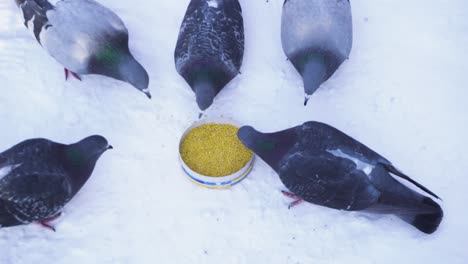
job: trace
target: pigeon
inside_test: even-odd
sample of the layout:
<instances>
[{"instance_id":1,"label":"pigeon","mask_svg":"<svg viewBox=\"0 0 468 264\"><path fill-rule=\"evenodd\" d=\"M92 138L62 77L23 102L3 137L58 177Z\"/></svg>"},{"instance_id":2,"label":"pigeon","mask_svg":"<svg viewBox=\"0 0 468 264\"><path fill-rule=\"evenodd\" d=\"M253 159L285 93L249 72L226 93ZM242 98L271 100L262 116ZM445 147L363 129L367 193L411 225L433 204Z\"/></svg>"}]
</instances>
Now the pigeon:
<instances>
[{"instance_id":1,"label":"pigeon","mask_svg":"<svg viewBox=\"0 0 468 264\"><path fill-rule=\"evenodd\" d=\"M132 55L128 45L129 39L128 30L122 21L117 15L107 8L92 0L62 0L57 2L55 6L46 0L15 0L22 13L25 26L32 31L36 39L49 54L65 67L65 77L68 78L69 74L81 80L78 74L97 74L107 76L130 84L151 98L148 88L149 84L149 77L145 69Z\"/></svg>"},{"instance_id":2,"label":"pigeon","mask_svg":"<svg viewBox=\"0 0 468 264\"><path fill-rule=\"evenodd\" d=\"M242 63L244 50L244 28L243 23L242 10L238 0L191 0L181 26L174 55L175 59L176 70L185 80L196 94L196 100L200 110L204 111L211 106L215 97L227 83L240 73L240 68Z\"/></svg>"},{"instance_id":3,"label":"pigeon","mask_svg":"<svg viewBox=\"0 0 468 264\"><path fill-rule=\"evenodd\" d=\"M90 136L74 144L67 145L58 143L45 139L32 139L24 141L16 145L0 154L0 227L11 227L36 222L54 231L56 230L48 223L60 216L62 210L66 203L72 199L82 187L91 175L97 161L105 151L112 148L103 136Z\"/></svg>"},{"instance_id":4,"label":"pigeon","mask_svg":"<svg viewBox=\"0 0 468 264\"><path fill-rule=\"evenodd\" d=\"M302 76L304 85L305 97L304 105L306 105L311 95L326 81L332 76L339 67L349 56L352 46L352 18L349 0L286 0L283 6L281 28L281 37L283 49L288 59Z\"/></svg>"},{"instance_id":5,"label":"pigeon","mask_svg":"<svg viewBox=\"0 0 468 264\"><path fill-rule=\"evenodd\" d=\"M435 194L400 171L388 160L356 140L335 128L321 122L307 122L299 126L275 133L262 133L249 126L242 127L238 132L238 137L243 143L277 172L282 182L290 192L284 192L287 196L297 199L289 206L291 207L303 201L335 209L350 211L361 211L384 214L393 214L425 233L431 234L437 229L443 217L443 212L439 204L430 198L404 185L395 179L396 176L408 181L434 197L440 199Z\"/></svg>"}]
</instances>

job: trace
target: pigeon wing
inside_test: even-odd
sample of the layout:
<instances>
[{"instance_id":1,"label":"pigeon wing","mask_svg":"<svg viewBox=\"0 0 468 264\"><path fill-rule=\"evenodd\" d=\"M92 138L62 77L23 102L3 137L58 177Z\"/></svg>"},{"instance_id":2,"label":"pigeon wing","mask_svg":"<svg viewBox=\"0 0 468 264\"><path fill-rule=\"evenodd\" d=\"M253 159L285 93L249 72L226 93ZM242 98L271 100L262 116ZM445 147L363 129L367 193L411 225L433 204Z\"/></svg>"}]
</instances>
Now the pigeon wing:
<instances>
[{"instance_id":1,"label":"pigeon wing","mask_svg":"<svg viewBox=\"0 0 468 264\"><path fill-rule=\"evenodd\" d=\"M394 166L389 162L385 160L380 162L387 171L399 177L408 181L427 193L440 200L442 199L437 195L421 184L417 182L402 172Z\"/></svg>"},{"instance_id":2,"label":"pigeon wing","mask_svg":"<svg viewBox=\"0 0 468 264\"><path fill-rule=\"evenodd\" d=\"M17 219L23 223L38 221L55 216L72 197L71 186L66 177L63 173L59 172L37 173L39 172L27 173L21 172L21 166L17 169L14 169L7 177L3 178L0 187L0 199L7 210Z\"/></svg>"},{"instance_id":3,"label":"pigeon wing","mask_svg":"<svg viewBox=\"0 0 468 264\"><path fill-rule=\"evenodd\" d=\"M329 152L311 154L305 153L295 153L289 156L288 160L282 164L279 172L281 180L289 190L304 200L312 203L337 209L350 210L362 210L376 203L380 196L380 192L374 187L365 173L357 169L355 164L351 161L344 158L332 156Z\"/></svg>"},{"instance_id":4,"label":"pigeon wing","mask_svg":"<svg viewBox=\"0 0 468 264\"><path fill-rule=\"evenodd\" d=\"M229 73L229 79L220 81L220 86L223 86L235 76L239 73L242 62L244 50L244 31L242 13L241 7L237 0L233 1L205 1L197 0L190 2L185 15L181 26L174 56L177 71L183 76L187 75L191 64L195 61L197 64L204 63L208 68L213 67L218 70Z\"/></svg>"},{"instance_id":5,"label":"pigeon wing","mask_svg":"<svg viewBox=\"0 0 468 264\"><path fill-rule=\"evenodd\" d=\"M242 13L242 9L238 1L224 1L223 6L225 14L220 18L220 23L214 26L219 26L222 33L221 36L222 41L227 45L224 48L225 59L230 63L232 63L239 72L243 60L244 46L244 29Z\"/></svg>"},{"instance_id":6,"label":"pigeon wing","mask_svg":"<svg viewBox=\"0 0 468 264\"><path fill-rule=\"evenodd\" d=\"M42 30L48 27L48 20L46 15L47 11L52 9L54 7L50 3L44 0L26 0L22 1L17 1L22 12L25 26L33 32L35 37L39 43L41 43L40 36Z\"/></svg>"},{"instance_id":7,"label":"pigeon wing","mask_svg":"<svg viewBox=\"0 0 468 264\"><path fill-rule=\"evenodd\" d=\"M43 157L47 157L51 151L56 150L64 145L62 144L56 143L46 139L40 138L34 139L29 139L19 143L11 148L6 150L0 154L0 166L7 166L21 164L32 157L39 159Z\"/></svg>"}]
</instances>

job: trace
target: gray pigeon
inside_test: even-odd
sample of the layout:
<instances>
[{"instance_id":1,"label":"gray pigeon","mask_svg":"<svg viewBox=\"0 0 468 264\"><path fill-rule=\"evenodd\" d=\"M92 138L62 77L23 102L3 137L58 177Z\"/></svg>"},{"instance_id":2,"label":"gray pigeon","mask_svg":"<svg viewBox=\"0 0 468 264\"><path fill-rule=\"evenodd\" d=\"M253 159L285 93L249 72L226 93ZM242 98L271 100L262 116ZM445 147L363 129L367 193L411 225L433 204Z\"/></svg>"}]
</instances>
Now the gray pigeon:
<instances>
[{"instance_id":1,"label":"gray pigeon","mask_svg":"<svg viewBox=\"0 0 468 264\"><path fill-rule=\"evenodd\" d=\"M261 133L248 126L241 128L238 133L239 139L273 168L279 175L281 180L291 193L284 194L297 199L290 207L304 200L319 205L342 210L353 211L361 210L374 213L393 214L425 233L433 233L438 227L443 217L443 212L440 206L430 198L413 190L396 180L395 175L412 183L424 191L437 198L435 194L400 171L388 160L359 142L331 126L317 122L307 122L302 125L274 133Z\"/></svg>"},{"instance_id":2,"label":"gray pigeon","mask_svg":"<svg viewBox=\"0 0 468 264\"><path fill-rule=\"evenodd\" d=\"M177 71L186 81L195 93L197 102L199 107L202 111L206 110L213 102L214 98L226 84L230 82L235 76L239 74L243 58L244 48L244 32L242 12L241 7L238 0L191 0L181 26L174 57Z\"/></svg>"},{"instance_id":3,"label":"gray pigeon","mask_svg":"<svg viewBox=\"0 0 468 264\"><path fill-rule=\"evenodd\" d=\"M0 227L8 227L37 222L55 231L48 223L59 216L66 203L70 201L86 182L91 175L98 159L105 151L112 148L103 136L91 136L74 144L68 145L53 142L46 139L30 139L16 145L0 154Z\"/></svg>"},{"instance_id":4,"label":"gray pigeon","mask_svg":"<svg viewBox=\"0 0 468 264\"><path fill-rule=\"evenodd\" d=\"M303 78L305 95L305 106L309 98L321 85L331 77L342 63L348 58L351 51L352 43L352 21L351 10L349 0L286 0L283 6L281 36L283 49L286 55Z\"/></svg>"},{"instance_id":5,"label":"gray pigeon","mask_svg":"<svg viewBox=\"0 0 468 264\"><path fill-rule=\"evenodd\" d=\"M97 74L106 76L129 83L151 98L148 88L149 82L149 77L146 71L130 52L128 44L129 40L128 31L121 19L109 9L92 0L62 0L57 2L55 6L46 0L15 0L21 11L24 18L24 24L33 32L36 39L49 54L65 67L65 75L67 79L69 73L81 80L78 74Z\"/></svg>"}]
</instances>

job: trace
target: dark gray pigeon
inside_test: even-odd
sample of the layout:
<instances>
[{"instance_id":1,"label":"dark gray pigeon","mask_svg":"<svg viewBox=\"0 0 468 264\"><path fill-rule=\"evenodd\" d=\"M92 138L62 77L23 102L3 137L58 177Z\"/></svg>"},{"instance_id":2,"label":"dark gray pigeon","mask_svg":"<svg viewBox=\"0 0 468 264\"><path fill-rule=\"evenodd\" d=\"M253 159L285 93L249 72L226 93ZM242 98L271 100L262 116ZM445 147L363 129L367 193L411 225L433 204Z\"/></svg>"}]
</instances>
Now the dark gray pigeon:
<instances>
[{"instance_id":1,"label":"dark gray pigeon","mask_svg":"<svg viewBox=\"0 0 468 264\"><path fill-rule=\"evenodd\" d=\"M321 85L331 77L342 63L348 58L351 51L352 43L352 22L351 9L349 0L286 0L283 6L281 36L283 49L286 55L303 78L305 95L305 106L309 98Z\"/></svg>"},{"instance_id":2,"label":"dark gray pigeon","mask_svg":"<svg viewBox=\"0 0 468 264\"><path fill-rule=\"evenodd\" d=\"M292 193L284 194L298 199L289 206L293 206L303 200L312 203L341 210L354 211L361 210L374 213L393 214L425 233L433 233L438 227L443 217L443 212L440 206L430 198L413 190L396 180L395 175L412 183L424 191L437 198L436 195L398 170L391 162L359 142L331 126L317 122L307 122L302 125L274 133L261 133L248 126L241 128L238 133L239 139L273 168L279 175L282 182Z\"/></svg>"},{"instance_id":3,"label":"dark gray pigeon","mask_svg":"<svg viewBox=\"0 0 468 264\"><path fill-rule=\"evenodd\" d=\"M86 182L92 173L98 159L105 151L112 148L103 136L92 136L70 145L56 143L46 139L30 139L16 145L0 154L0 227L8 227L37 222L55 231L48 223L59 216L66 203L70 201Z\"/></svg>"},{"instance_id":4,"label":"dark gray pigeon","mask_svg":"<svg viewBox=\"0 0 468 264\"><path fill-rule=\"evenodd\" d=\"M243 58L244 48L244 32L242 12L241 7L238 0L191 0L181 26L177 44L175 51L175 63L177 71L186 81L195 93L197 102L199 107L202 111L206 110L213 102L215 96L220 92L222 88L234 78L239 73Z\"/></svg>"},{"instance_id":5,"label":"dark gray pigeon","mask_svg":"<svg viewBox=\"0 0 468 264\"><path fill-rule=\"evenodd\" d=\"M121 19L109 9L92 0L61 0L54 6L46 0L15 0L22 13L26 27L32 30L37 40L48 52L54 58L65 67L65 75L67 79L69 73L81 80L78 74L97 74L106 76L129 83L151 98L148 88L149 82L149 77L146 71L130 52L128 44L129 40L128 31Z\"/></svg>"}]
</instances>

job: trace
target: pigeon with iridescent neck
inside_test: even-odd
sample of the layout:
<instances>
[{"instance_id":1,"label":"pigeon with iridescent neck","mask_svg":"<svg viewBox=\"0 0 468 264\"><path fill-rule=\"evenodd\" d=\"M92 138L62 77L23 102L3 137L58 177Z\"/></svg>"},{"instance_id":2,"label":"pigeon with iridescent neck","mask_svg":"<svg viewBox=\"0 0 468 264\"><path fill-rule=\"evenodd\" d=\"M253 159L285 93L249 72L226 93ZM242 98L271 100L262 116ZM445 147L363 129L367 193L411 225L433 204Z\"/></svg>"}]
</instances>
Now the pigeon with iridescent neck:
<instances>
[{"instance_id":1,"label":"pigeon with iridescent neck","mask_svg":"<svg viewBox=\"0 0 468 264\"><path fill-rule=\"evenodd\" d=\"M216 95L236 76L240 73L240 68L242 63L244 50L244 32L242 12L241 7L238 0L191 0L181 26L174 57L177 71L185 80L190 86L195 93L198 106L203 111L211 106Z\"/></svg>"},{"instance_id":2,"label":"pigeon with iridescent neck","mask_svg":"<svg viewBox=\"0 0 468 264\"><path fill-rule=\"evenodd\" d=\"M50 229L55 230L49 223L60 215L63 208L80 190L91 175L98 159L107 150L112 148L103 136L90 136L74 144L67 145L58 143L45 139L30 139L16 145L0 154L0 227L8 227L37 222Z\"/></svg>"},{"instance_id":3,"label":"pigeon with iridescent neck","mask_svg":"<svg viewBox=\"0 0 468 264\"><path fill-rule=\"evenodd\" d=\"M128 45L129 39L128 30L122 21L117 15L107 8L92 0L66 0L58 1L55 6L47 0L15 0L23 15L24 23L33 33L36 39L49 54L65 67L65 75L67 79L70 74L81 80L79 74L95 74L107 76L130 84L151 98L148 88L149 84L149 77L145 69L132 55Z\"/></svg>"},{"instance_id":4,"label":"pigeon with iridescent neck","mask_svg":"<svg viewBox=\"0 0 468 264\"><path fill-rule=\"evenodd\" d=\"M303 79L305 95L305 105L313 93L326 81L330 78L344 61L348 58L351 51L352 43L352 18L349 0L285 0L283 8L281 27L281 37L283 49L287 57L301 75Z\"/></svg>"},{"instance_id":5,"label":"pigeon with iridescent neck","mask_svg":"<svg viewBox=\"0 0 468 264\"><path fill-rule=\"evenodd\" d=\"M438 196L397 169L390 161L354 139L333 127L319 122L307 122L302 125L278 132L272 133L261 133L250 127L242 127L238 133L239 139L277 172L282 182L290 192L284 192L287 196L297 199L289 206L291 207L303 201L340 210L355 211L361 210L372 213L393 214L425 233L433 233L438 227L443 217L443 212L440 206L429 197L419 193L396 180L395 175L413 184L434 197Z\"/></svg>"}]
</instances>

